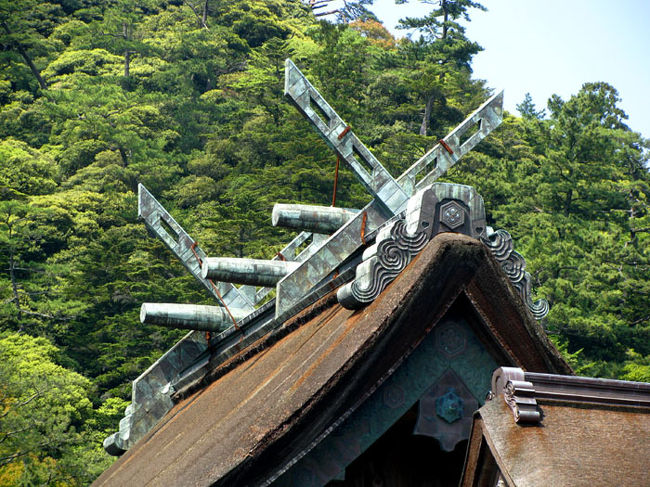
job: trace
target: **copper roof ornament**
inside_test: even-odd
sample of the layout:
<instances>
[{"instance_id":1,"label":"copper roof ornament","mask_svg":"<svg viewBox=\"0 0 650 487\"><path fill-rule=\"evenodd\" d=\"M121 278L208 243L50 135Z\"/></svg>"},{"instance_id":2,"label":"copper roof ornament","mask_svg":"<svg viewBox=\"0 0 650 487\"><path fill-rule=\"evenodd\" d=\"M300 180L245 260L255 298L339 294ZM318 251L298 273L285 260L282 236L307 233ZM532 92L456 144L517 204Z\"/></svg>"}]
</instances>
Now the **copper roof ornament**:
<instances>
[{"instance_id":1,"label":"copper roof ornament","mask_svg":"<svg viewBox=\"0 0 650 487\"><path fill-rule=\"evenodd\" d=\"M276 319L288 317L286 311L296 304L306 293L333 272L340 263L364 244L360 236L362 231L372 232L404 212L409 201L417 192L429 186L500 124L502 120L503 92L494 95L469 116L450 133L395 180L379 161L328 103L291 60L287 59L285 63L285 95L308 120L319 135L336 154L338 158L347 164L374 199L335 233L304 263L277 284ZM483 224L477 233L485 231ZM473 129L477 130L463 140ZM464 200L465 205L469 204L469 200ZM361 225L363 217L366 225Z\"/></svg>"},{"instance_id":2,"label":"copper roof ornament","mask_svg":"<svg viewBox=\"0 0 650 487\"><path fill-rule=\"evenodd\" d=\"M374 301L436 234L443 232L463 233L484 243L495 257L535 317L539 319L549 310L546 301L531 302L530 293L530 276L520 255L512 250L512 242L506 231L492 232L486 225L483 200L473 188L464 185L434 182L502 122L503 92L491 97L395 180L292 62L287 58L285 66L285 95L308 120L337 156L348 165L374 199L360 210L302 205L276 205L271 223L303 230L271 260L262 260L209 257L143 185L139 185L139 215L151 233L161 239L191 273L218 301L219 307L200 308L190 304L147 303L143 306L142 321L192 330L133 382L133 398L119 431L106 439L103 445L112 454L121 454L146 434L173 407L172 395L207 374L208 366L213 367L279 327L290 318L338 287L338 300L345 307L355 310ZM272 290L276 291L275 299L260 305ZM206 344L204 329L214 333Z\"/></svg>"},{"instance_id":3,"label":"copper roof ornament","mask_svg":"<svg viewBox=\"0 0 650 487\"><path fill-rule=\"evenodd\" d=\"M480 239L490 250L492 254L499 263L506 274L536 320L542 320L549 312L549 303L544 299L539 299L533 302L531 295L532 294L531 275L526 270L526 263L524 258L518 252L514 251L514 243L512 237L507 231L500 229L495 231L490 227L486 227L486 233L481 235Z\"/></svg>"}]
</instances>

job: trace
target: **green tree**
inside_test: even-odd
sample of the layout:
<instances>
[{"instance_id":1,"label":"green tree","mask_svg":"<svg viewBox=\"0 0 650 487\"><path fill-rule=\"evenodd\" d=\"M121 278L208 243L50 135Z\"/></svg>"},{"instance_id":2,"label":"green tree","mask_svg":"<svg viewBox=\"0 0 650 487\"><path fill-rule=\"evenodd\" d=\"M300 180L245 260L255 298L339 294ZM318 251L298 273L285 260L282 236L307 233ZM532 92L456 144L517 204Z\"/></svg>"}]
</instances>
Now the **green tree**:
<instances>
[{"instance_id":1,"label":"green tree","mask_svg":"<svg viewBox=\"0 0 650 487\"><path fill-rule=\"evenodd\" d=\"M456 37L456 41L464 38L464 29L458 22L459 19L470 20L468 10L474 8L485 11L485 7L479 3L471 0L420 0L421 3L438 6L426 16L419 18L412 18L408 17L400 21L400 28L407 29L417 29L423 36L427 40L432 41L437 39L444 40ZM400 4L408 3L410 0L396 0L395 3Z\"/></svg>"},{"instance_id":2,"label":"green tree","mask_svg":"<svg viewBox=\"0 0 650 487\"><path fill-rule=\"evenodd\" d=\"M51 160L39 151L18 140L8 139L0 142L0 264L3 274L8 278L0 283L1 303L0 314L3 318L3 328L9 326L21 330L33 323L56 317L38 305L46 292L43 281L48 279L43 264L44 257L60 249L66 226L66 215L51 208L34 205L33 198L50 193L56 188L56 169Z\"/></svg>"},{"instance_id":3,"label":"green tree","mask_svg":"<svg viewBox=\"0 0 650 487\"><path fill-rule=\"evenodd\" d=\"M550 331L566 341L568 353L582 350L578 357L585 374L615 376L623 374L622 365L628 362L627 351L634 348L641 356L647 355L650 332L647 303L650 260L647 218L648 213L649 177L647 166L647 142L626 127L624 114L618 106L618 93L607 83L586 83L578 93L566 101L554 96L549 103L549 119L527 116L522 119L506 119L501 129L482 146L483 153L472 154L451 173L457 177L464 177L480 191L491 211L492 224L508 229L514 234L518 247L527 260L540 294L548 298L552 306L546 325Z\"/></svg>"},{"instance_id":4,"label":"green tree","mask_svg":"<svg viewBox=\"0 0 650 487\"><path fill-rule=\"evenodd\" d=\"M412 88L424 105L419 131L420 135L428 135L430 122L435 102L445 106L445 85L456 84L471 73L471 58L482 49L479 44L468 39L465 35L465 30L459 20L469 21L468 9L473 8L486 10L480 3L467 0L420 0L424 3L438 5L427 16L416 18L408 17L400 20L399 28L413 30L421 34L419 40L409 45L415 67L410 83ZM396 3L406 3L407 0L396 0Z\"/></svg>"},{"instance_id":5,"label":"green tree","mask_svg":"<svg viewBox=\"0 0 650 487\"><path fill-rule=\"evenodd\" d=\"M376 16L370 11L369 6L373 4L375 0L344 0L342 7L338 9L337 17L340 21L347 22L360 21L377 20Z\"/></svg>"},{"instance_id":6,"label":"green tree","mask_svg":"<svg viewBox=\"0 0 650 487\"><path fill-rule=\"evenodd\" d=\"M38 484L83 485L93 478L110 463L110 459L95 448L78 449L87 439L88 431L84 429L84 421L95 416L98 422L110 412L105 410L94 412L88 393L91 388L89 380L55 363L59 352L44 338L33 338L26 335L0 333L0 485L34 485Z\"/></svg>"},{"instance_id":7,"label":"green tree","mask_svg":"<svg viewBox=\"0 0 650 487\"><path fill-rule=\"evenodd\" d=\"M149 236L137 216L137 183L143 182L209 254L271 258L293 234L270 225L270 211L275 202L331 204L335 156L283 96L283 61L290 56L395 177L487 98L488 88L471 77L471 59L480 46L465 37L463 26L475 1L436 1L431 16L403 21L413 35L398 41L369 17L353 23L317 22L307 4L298 0L190 0L1 2L0 15L11 31L0 29L0 295L0 334L40 356L55 378L76 371L89 379L73 375L71 392L83 385L92 408L82 398L69 404L70 426L54 432L65 441L56 448L36 442L34 434L22 438L34 449L2 467L0 483L87 483L105 463L100 440L115 431L130 393L130 383L185 332L139 324L138 309L143 301L214 303L162 244ZM446 180L474 185L485 199L490 225L510 230L527 261L539 294L549 297L553 308L545 323L554 340L581 373L647 380L650 222L646 141L626 127L615 89L604 83L590 83L568 100L553 98L545 114L526 97L520 106L522 118L507 115L502 126L451 170ZM337 205L360 208L371 198L344 166L339 173ZM18 382L12 383L11 405L24 401ZM48 88L42 88L18 46L22 47ZM22 362L12 358L3 370L12 378ZM370 2L347 2L347 7L370 8ZM46 338L32 346L27 334ZM78 473L83 461L89 466L87 473ZM10 416L19 422L21 406ZM45 353L52 342L59 350Z\"/></svg>"},{"instance_id":8,"label":"green tree","mask_svg":"<svg viewBox=\"0 0 650 487\"><path fill-rule=\"evenodd\" d=\"M148 51L148 45L142 42L142 35L139 31L139 26L144 16L155 8L155 0L115 0L109 9L105 10L99 32L99 46L123 55L123 75L126 83L125 87L130 87L129 83L132 55Z\"/></svg>"},{"instance_id":9,"label":"green tree","mask_svg":"<svg viewBox=\"0 0 650 487\"><path fill-rule=\"evenodd\" d=\"M544 118L545 114L545 110L537 110L530 93L527 92L522 102L516 106L518 112L525 118L533 118L540 119Z\"/></svg>"},{"instance_id":10,"label":"green tree","mask_svg":"<svg viewBox=\"0 0 650 487\"><path fill-rule=\"evenodd\" d=\"M47 36L51 33L53 26L60 21L61 13L60 7L54 3L31 0L16 2L9 0L1 0L0 5L0 45L4 46L2 60L3 64L8 65L13 72L13 64L19 59L26 65L41 90L46 90L48 85L41 73L42 67L42 60L46 59L52 48L47 41ZM24 84L21 89L29 89L28 84Z\"/></svg>"}]
</instances>

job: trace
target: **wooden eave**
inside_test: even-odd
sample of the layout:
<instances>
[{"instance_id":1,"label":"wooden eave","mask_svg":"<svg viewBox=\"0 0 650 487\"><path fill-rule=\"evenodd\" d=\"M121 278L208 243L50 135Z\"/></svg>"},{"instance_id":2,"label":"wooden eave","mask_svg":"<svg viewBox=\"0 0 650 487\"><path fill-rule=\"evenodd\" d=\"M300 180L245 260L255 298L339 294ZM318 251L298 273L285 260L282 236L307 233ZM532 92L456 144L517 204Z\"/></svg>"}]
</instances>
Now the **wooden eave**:
<instances>
[{"instance_id":1,"label":"wooden eave","mask_svg":"<svg viewBox=\"0 0 650 487\"><path fill-rule=\"evenodd\" d=\"M507 487L543 487L551 485L565 485L589 487L619 485L642 487L648 485L648 459L650 455L650 408L615 406L577 402L538 401L543 413L541 424L517 424L502 397L497 397L488 402L475 413L461 486L470 487L487 485L499 475Z\"/></svg>"}]
</instances>

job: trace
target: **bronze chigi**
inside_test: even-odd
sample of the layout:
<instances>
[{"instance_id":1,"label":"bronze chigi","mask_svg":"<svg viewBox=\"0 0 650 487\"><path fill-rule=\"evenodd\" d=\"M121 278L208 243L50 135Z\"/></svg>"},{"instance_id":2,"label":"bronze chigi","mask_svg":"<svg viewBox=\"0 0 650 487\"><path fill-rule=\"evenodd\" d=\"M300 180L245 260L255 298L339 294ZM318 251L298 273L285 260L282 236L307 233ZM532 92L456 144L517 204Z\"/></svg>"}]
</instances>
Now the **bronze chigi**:
<instances>
[{"instance_id":1,"label":"bronze chigi","mask_svg":"<svg viewBox=\"0 0 650 487\"><path fill-rule=\"evenodd\" d=\"M397 178L393 178L289 58L285 64L285 95L305 117L341 161L351 169L373 198L363 209L355 209L279 203L273 208L271 224L301 231L271 260L209 256L143 185L139 185L139 215L151 233L161 239L187 269L218 302L215 306L168 303L143 303L139 319L144 323L193 330L133 382L133 399L119 431L106 439L105 447L110 454L121 454L148 432L173 406L173 393L205 373L202 361L208 348L218 351L216 360L224 360L271 331L334 288L338 288L338 300L345 308L356 309L369 305L436 234L443 232L463 233L483 241L502 264L537 318L541 318L548 309L544 300L532 303L528 276L523 259L513 249L509 234L486 227L484 201L473 188L464 185L434 182L502 122L503 92L491 97L442 140ZM211 333L206 343L205 332Z\"/></svg>"}]
</instances>

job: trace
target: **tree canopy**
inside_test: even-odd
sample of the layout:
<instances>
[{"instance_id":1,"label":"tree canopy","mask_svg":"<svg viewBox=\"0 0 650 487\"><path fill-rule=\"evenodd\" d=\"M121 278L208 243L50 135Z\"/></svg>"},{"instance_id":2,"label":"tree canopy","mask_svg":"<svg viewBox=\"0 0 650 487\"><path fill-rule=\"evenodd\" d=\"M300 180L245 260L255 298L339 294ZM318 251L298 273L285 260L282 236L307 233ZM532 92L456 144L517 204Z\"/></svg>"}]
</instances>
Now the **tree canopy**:
<instances>
[{"instance_id":1,"label":"tree canopy","mask_svg":"<svg viewBox=\"0 0 650 487\"><path fill-rule=\"evenodd\" d=\"M208 296L159 242L149 237L137 217L137 184L144 183L211 255L270 258L292 235L270 225L271 207L275 202L331 203L335 157L283 96L283 60L290 56L395 177L402 172L491 94L484 81L472 79L472 58L482 47L464 34L470 8L480 16L481 4L467 0L436 0L430 15L401 21L409 36L396 40L372 14L372 1L349 2L341 22L317 21L308 3L295 0L50 0L45 2L0 0L0 410L0 485L47 483L66 485L86 484L111 462L101 449L101 439L114 430L130 397L130 383L184 333L138 323L138 309L143 301L209 303ZM509 113L501 126L447 174L445 180L474 185L485 200L490 226L508 229L528 263L538 295L548 298L552 310L542 324L581 374L650 381L650 179L648 171L648 142L627 126L615 87L599 81L584 83L567 101L555 96L540 110L527 97L519 106L521 117ZM341 168L336 204L361 208L370 199L349 170Z\"/></svg>"}]
</instances>

